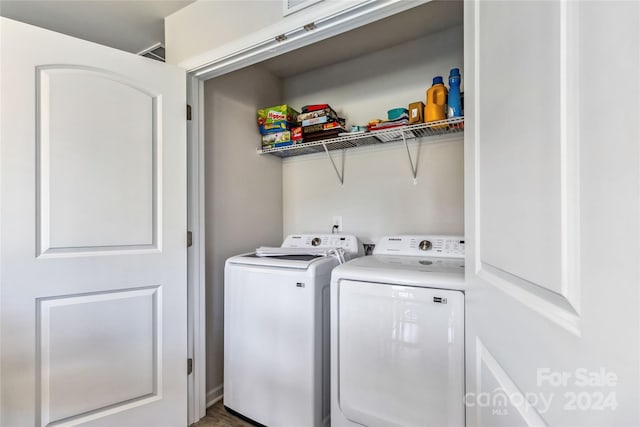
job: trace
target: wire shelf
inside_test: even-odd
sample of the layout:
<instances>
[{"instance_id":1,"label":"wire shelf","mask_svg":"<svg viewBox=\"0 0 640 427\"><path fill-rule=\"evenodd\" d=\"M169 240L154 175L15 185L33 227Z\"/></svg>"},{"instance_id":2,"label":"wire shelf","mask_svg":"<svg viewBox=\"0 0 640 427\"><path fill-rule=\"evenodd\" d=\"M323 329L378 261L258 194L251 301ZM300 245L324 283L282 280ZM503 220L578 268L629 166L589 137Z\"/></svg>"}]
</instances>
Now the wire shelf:
<instances>
[{"instance_id":1,"label":"wire shelf","mask_svg":"<svg viewBox=\"0 0 640 427\"><path fill-rule=\"evenodd\" d=\"M356 134L297 144L281 147L257 149L258 154L271 154L282 158L336 150L342 150L362 146L394 142L411 139L444 135L458 133L464 131L464 117L457 117L452 119L404 126Z\"/></svg>"}]
</instances>

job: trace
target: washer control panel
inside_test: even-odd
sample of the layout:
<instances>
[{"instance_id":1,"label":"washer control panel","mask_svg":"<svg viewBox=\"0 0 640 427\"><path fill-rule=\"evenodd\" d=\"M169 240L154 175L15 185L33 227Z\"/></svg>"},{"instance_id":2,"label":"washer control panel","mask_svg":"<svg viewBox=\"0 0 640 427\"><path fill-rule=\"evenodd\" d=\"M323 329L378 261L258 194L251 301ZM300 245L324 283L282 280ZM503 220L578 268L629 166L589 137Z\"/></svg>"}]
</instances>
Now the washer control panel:
<instances>
[{"instance_id":1,"label":"washer control panel","mask_svg":"<svg viewBox=\"0 0 640 427\"><path fill-rule=\"evenodd\" d=\"M353 235L339 234L301 234L297 235L288 235L281 246L288 248L342 248L346 253L357 254L363 251L362 246L357 238Z\"/></svg>"},{"instance_id":2,"label":"washer control panel","mask_svg":"<svg viewBox=\"0 0 640 427\"><path fill-rule=\"evenodd\" d=\"M394 255L413 256L436 257L464 258L465 252L465 242L463 236L449 235L397 235L395 236L386 236L377 243L374 249L374 255Z\"/></svg>"}]
</instances>

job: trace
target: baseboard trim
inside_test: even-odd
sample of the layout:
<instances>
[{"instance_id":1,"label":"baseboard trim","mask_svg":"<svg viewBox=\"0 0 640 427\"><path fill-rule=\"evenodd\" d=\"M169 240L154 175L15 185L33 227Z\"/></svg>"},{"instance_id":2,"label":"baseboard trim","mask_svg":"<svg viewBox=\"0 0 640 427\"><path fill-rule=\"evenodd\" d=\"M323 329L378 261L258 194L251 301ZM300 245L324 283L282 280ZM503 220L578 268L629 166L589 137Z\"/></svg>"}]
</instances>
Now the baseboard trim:
<instances>
[{"instance_id":1,"label":"baseboard trim","mask_svg":"<svg viewBox=\"0 0 640 427\"><path fill-rule=\"evenodd\" d=\"M223 386L222 384L213 389L208 391L206 397L206 404L207 408L213 405L217 402L223 398Z\"/></svg>"}]
</instances>

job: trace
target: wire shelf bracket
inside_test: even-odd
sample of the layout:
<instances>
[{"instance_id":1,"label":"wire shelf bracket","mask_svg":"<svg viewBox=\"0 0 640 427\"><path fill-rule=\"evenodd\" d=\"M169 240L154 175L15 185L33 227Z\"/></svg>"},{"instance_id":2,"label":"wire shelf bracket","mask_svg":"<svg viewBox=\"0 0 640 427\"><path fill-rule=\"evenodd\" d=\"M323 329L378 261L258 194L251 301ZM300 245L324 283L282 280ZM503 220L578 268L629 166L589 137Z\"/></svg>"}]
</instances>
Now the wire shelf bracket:
<instances>
[{"instance_id":1,"label":"wire shelf bracket","mask_svg":"<svg viewBox=\"0 0 640 427\"><path fill-rule=\"evenodd\" d=\"M345 155L345 151L347 150L341 150L342 154L342 157L341 170L338 170L338 167L337 167L332 155L331 154L326 145L327 144L323 144L323 147L328 157L339 180L341 185L344 185L344 171Z\"/></svg>"},{"instance_id":2,"label":"wire shelf bracket","mask_svg":"<svg viewBox=\"0 0 640 427\"><path fill-rule=\"evenodd\" d=\"M405 146L407 153L413 178L413 184L417 186L417 158L416 156L416 161L415 163L413 159L408 145L408 143L404 132L402 132L402 140Z\"/></svg>"}]
</instances>

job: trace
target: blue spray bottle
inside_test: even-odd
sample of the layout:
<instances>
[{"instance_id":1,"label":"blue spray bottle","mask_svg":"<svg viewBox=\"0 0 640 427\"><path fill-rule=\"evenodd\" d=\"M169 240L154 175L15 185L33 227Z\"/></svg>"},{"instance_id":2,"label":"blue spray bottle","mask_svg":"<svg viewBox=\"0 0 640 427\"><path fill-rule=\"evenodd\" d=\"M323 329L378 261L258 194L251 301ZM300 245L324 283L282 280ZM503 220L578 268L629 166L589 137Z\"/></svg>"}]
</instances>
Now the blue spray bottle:
<instances>
[{"instance_id":1,"label":"blue spray bottle","mask_svg":"<svg viewBox=\"0 0 640 427\"><path fill-rule=\"evenodd\" d=\"M450 70L449 81L449 85L450 87L448 97L448 118L459 117L463 116L463 112L461 103L460 88L461 78L460 73L458 68L454 68Z\"/></svg>"}]
</instances>

